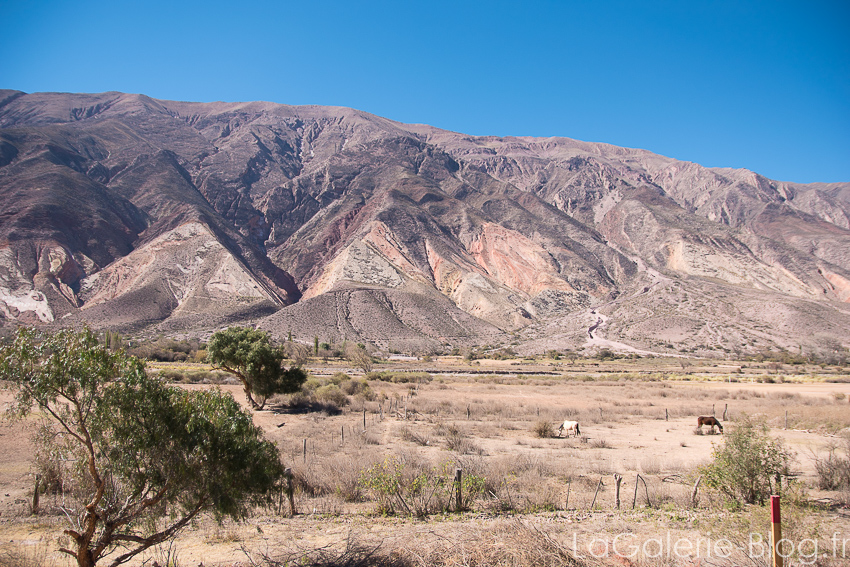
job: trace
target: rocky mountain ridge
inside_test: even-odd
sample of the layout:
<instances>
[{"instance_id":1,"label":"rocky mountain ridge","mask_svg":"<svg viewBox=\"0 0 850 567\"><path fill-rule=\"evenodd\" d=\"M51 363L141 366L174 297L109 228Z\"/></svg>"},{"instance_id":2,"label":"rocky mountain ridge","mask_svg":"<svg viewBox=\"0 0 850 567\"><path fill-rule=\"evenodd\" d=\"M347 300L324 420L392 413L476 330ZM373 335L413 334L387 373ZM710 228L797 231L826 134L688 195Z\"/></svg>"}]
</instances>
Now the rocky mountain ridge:
<instances>
[{"instance_id":1,"label":"rocky mountain ridge","mask_svg":"<svg viewBox=\"0 0 850 567\"><path fill-rule=\"evenodd\" d=\"M438 350L442 347L512 342L518 350L595 347L713 352L765 349L835 350L850 334L850 183L803 185L773 181L746 170L711 169L638 150L566 139L473 137L421 125L406 125L347 108L249 103L188 103L117 93L89 95L0 91L0 315L6 323L88 324L131 331L202 333L233 322L252 322L277 334L365 341L385 349Z\"/></svg>"}]
</instances>

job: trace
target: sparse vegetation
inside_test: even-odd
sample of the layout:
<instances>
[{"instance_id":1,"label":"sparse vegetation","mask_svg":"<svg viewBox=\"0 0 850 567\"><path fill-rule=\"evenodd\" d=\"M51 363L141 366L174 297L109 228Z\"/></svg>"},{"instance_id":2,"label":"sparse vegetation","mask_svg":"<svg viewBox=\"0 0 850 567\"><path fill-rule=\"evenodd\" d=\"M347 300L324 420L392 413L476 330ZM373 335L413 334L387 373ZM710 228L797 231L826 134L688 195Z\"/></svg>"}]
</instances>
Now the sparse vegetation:
<instances>
[{"instance_id":1,"label":"sparse vegetation","mask_svg":"<svg viewBox=\"0 0 850 567\"><path fill-rule=\"evenodd\" d=\"M370 372L365 375L366 380L374 380L397 383L417 383L421 384L431 382L433 378L431 375L425 372L408 372L386 371L380 372Z\"/></svg>"},{"instance_id":2,"label":"sparse vegetation","mask_svg":"<svg viewBox=\"0 0 850 567\"><path fill-rule=\"evenodd\" d=\"M401 513L421 517L434 513L450 511L457 503L455 498L457 490L461 491L460 509L454 511L461 511L468 508L471 502L480 495L484 487L485 481L482 477L468 473L462 476L459 488L455 480L455 470L450 461L446 461L437 467L433 467L391 455L379 463L374 464L363 472L361 483L375 495L379 512L385 514Z\"/></svg>"},{"instance_id":3,"label":"sparse vegetation","mask_svg":"<svg viewBox=\"0 0 850 567\"><path fill-rule=\"evenodd\" d=\"M702 478L696 498L692 493L699 466L723 437L689 437L697 415L709 415L716 404L719 417L728 403L727 435L741 423L745 411L759 411L764 425L782 430L787 409L790 426L835 433L850 416L841 416L847 402L832 393L845 391L842 386L819 384L820 397L794 393L793 384L809 377L788 375L785 384L756 383L765 373L764 365L749 365L745 379L754 385L720 385L730 377L726 370L692 360L691 375L682 374L677 359L663 362L585 359L569 369L550 371L553 361L482 360L481 368L462 370L463 374L421 373L422 361L394 362L362 377L342 360L332 361L308 377L295 395L270 398L271 411L254 413L254 419L274 439L293 473L294 501L298 511L294 521L323 527L329 522L350 522L350 515L380 510L378 493L363 482L364 474L388 459L403 462L403 481L441 491L444 463L483 480L482 490L464 506L491 519L510 513L539 527L538 517L524 515L545 512L595 522L594 510L613 513L603 529L625 522L634 527L643 521L681 521L685 509L694 522L681 530L702 530L717 513L740 515L732 499ZM415 491L403 494L407 508L397 500L391 514L410 517L445 512L442 498ZM56 460L46 453L39 466L43 513L62 496L54 471L49 470ZM228 523L210 542L231 542L251 552L256 561L259 542L246 527ZM559 423L566 419L581 421L583 436L568 440L548 439L545 424ZM189 382L194 365L162 364L160 375L176 382ZM845 455L838 444L833 455L820 451L824 477L837 471ZM782 495L790 501L805 503L805 491L782 480ZM623 476L621 511L615 513L612 474ZM262 540L287 529L275 518L259 524L266 533ZM462 517L441 518L457 531L469 526ZM845 501L842 488L824 488L835 503ZM398 529L407 520L394 518L376 533ZM816 486L815 461L806 461L810 486ZM637 472L646 483L640 482L633 513L631 508ZM284 515L287 510L286 498L275 494ZM706 371L722 375L706 384ZM655 529L645 525L643 538L652 537ZM231 376L223 388L235 390ZM275 543L276 554L286 548ZM445 360L436 361L437 372Z\"/></svg>"},{"instance_id":4,"label":"sparse vegetation","mask_svg":"<svg viewBox=\"0 0 850 567\"><path fill-rule=\"evenodd\" d=\"M104 344L113 350L125 349L130 355L150 361L165 362L201 362L206 360L206 345L197 340L177 340L160 336L152 340L126 340L117 333L106 332L104 336Z\"/></svg>"}]
</instances>

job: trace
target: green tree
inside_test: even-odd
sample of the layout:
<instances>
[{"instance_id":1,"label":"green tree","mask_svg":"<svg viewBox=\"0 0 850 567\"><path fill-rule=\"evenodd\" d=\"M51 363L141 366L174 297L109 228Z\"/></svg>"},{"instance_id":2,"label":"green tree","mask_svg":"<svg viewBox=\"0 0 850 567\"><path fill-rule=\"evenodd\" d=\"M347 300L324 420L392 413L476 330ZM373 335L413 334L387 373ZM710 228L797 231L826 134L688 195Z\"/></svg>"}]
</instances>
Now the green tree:
<instances>
[{"instance_id":1,"label":"green tree","mask_svg":"<svg viewBox=\"0 0 850 567\"><path fill-rule=\"evenodd\" d=\"M110 352L91 331L61 331L53 335L21 328L11 343L0 349L0 373L16 387L15 403L9 412L21 419L37 408L56 434L42 437L36 442L53 444L65 462L74 464L69 474L73 488L62 507L71 525L65 532L71 543L59 550L75 558L78 567L92 567L106 559L111 567L121 565L151 546L170 540L200 513L208 512L221 517L244 518L251 506L271 502L269 494L284 474L277 451L230 395L217 391L184 391L147 376L143 363L120 352Z\"/></svg>"},{"instance_id":2,"label":"green tree","mask_svg":"<svg viewBox=\"0 0 850 567\"><path fill-rule=\"evenodd\" d=\"M713 449L713 461L700 469L705 478L707 486L722 493L732 500L750 504L758 503L763 504L770 494L779 492L781 477L788 474L794 456L783 444L781 439L770 437L768 426L745 417L737 426L724 436L723 444Z\"/></svg>"},{"instance_id":3,"label":"green tree","mask_svg":"<svg viewBox=\"0 0 850 567\"><path fill-rule=\"evenodd\" d=\"M285 353L271 345L268 334L258 330L240 327L231 327L214 334L207 345L207 359L214 367L232 373L242 382L244 391L249 402L254 409L262 409L268 397L274 394L292 393L297 392L307 377L306 372L297 365L284 370L282 363Z\"/></svg>"}]
</instances>

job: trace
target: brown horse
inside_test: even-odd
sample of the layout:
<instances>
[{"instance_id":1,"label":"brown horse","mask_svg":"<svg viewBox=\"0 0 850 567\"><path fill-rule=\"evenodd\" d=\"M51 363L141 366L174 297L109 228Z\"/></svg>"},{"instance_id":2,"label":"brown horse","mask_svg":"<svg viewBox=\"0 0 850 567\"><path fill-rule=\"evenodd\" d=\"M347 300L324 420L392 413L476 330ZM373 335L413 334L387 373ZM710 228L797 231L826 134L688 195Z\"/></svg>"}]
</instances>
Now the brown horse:
<instances>
[{"instance_id":1,"label":"brown horse","mask_svg":"<svg viewBox=\"0 0 850 567\"><path fill-rule=\"evenodd\" d=\"M712 434L714 431L714 427L717 426L721 435L723 432L723 427L721 423L713 416L698 416L698 426L701 430L703 425L707 425L711 427Z\"/></svg>"}]
</instances>

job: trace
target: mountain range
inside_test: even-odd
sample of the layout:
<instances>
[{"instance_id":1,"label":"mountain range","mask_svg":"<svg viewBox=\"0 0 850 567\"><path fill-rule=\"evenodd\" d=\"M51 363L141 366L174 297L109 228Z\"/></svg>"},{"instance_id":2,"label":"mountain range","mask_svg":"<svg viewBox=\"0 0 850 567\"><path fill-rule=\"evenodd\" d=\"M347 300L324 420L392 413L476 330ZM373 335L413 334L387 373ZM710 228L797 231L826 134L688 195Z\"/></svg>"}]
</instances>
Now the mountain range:
<instances>
[{"instance_id":1,"label":"mountain range","mask_svg":"<svg viewBox=\"0 0 850 567\"><path fill-rule=\"evenodd\" d=\"M744 169L709 168L640 150L559 138L469 136L424 125L403 124L349 108L267 103L177 102L114 92L95 94L32 93L0 89L0 320L3 324L86 325L137 334L202 335L229 324L251 324L282 337L333 342L351 340L402 352L439 352L450 347L510 345L516 352L605 348L642 353L742 354L775 349L828 354L850 346L850 183L797 184L775 181Z\"/></svg>"}]
</instances>

